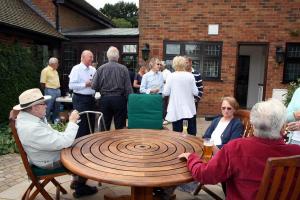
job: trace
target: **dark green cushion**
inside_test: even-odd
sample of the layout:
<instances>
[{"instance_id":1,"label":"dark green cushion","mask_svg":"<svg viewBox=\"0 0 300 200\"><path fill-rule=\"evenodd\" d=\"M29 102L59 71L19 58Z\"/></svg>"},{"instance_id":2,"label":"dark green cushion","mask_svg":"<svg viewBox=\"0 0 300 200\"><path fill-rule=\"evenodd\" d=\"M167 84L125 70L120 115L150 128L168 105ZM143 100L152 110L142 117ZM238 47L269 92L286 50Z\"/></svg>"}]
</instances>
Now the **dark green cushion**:
<instances>
[{"instance_id":1,"label":"dark green cushion","mask_svg":"<svg viewBox=\"0 0 300 200\"><path fill-rule=\"evenodd\" d=\"M67 171L67 169L63 167L58 168L54 169L45 169L38 167L34 165L31 166L33 173L37 176L41 176L53 174L60 173L66 173Z\"/></svg>"},{"instance_id":2,"label":"dark green cushion","mask_svg":"<svg viewBox=\"0 0 300 200\"><path fill-rule=\"evenodd\" d=\"M162 129L162 124L163 120L162 115L163 110L162 109L162 96L157 94L130 94L128 98L128 128L134 128L155 129Z\"/></svg>"}]
</instances>

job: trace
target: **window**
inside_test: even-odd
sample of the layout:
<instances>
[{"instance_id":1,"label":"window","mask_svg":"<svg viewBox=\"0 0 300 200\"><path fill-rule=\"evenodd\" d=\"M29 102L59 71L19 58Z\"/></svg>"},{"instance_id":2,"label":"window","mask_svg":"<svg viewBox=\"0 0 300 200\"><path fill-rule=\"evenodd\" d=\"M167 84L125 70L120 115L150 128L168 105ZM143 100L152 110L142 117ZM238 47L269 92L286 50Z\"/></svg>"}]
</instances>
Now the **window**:
<instances>
[{"instance_id":1,"label":"window","mask_svg":"<svg viewBox=\"0 0 300 200\"><path fill-rule=\"evenodd\" d=\"M286 83L297 80L300 76L300 43L287 43L286 46L286 51L285 62L284 71L283 82Z\"/></svg>"},{"instance_id":2,"label":"window","mask_svg":"<svg viewBox=\"0 0 300 200\"><path fill-rule=\"evenodd\" d=\"M164 52L165 56L164 57L166 61L166 67L169 69L174 71L172 68L172 60L175 56L180 55L184 55L188 56L192 58L193 68L198 71L202 74L204 80L220 80L221 76L221 69L222 47L222 42L178 42L168 41L164 43Z\"/></svg>"},{"instance_id":3,"label":"window","mask_svg":"<svg viewBox=\"0 0 300 200\"><path fill-rule=\"evenodd\" d=\"M137 45L123 45L123 53L137 53Z\"/></svg>"},{"instance_id":4,"label":"window","mask_svg":"<svg viewBox=\"0 0 300 200\"><path fill-rule=\"evenodd\" d=\"M128 69L135 72L138 67L138 63L137 48L137 44L125 44L127 45L123 45L123 51L121 57L121 63L126 66L127 66Z\"/></svg>"}]
</instances>

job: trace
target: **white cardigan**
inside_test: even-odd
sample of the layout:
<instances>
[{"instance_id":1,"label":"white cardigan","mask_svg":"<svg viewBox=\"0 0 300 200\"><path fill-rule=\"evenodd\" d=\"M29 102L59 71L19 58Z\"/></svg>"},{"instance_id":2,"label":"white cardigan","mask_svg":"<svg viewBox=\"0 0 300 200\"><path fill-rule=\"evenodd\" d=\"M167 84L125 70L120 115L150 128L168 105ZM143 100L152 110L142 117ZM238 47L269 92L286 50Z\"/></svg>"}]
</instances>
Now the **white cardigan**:
<instances>
[{"instance_id":1,"label":"white cardigan","mask_svg":"<svg viewBox=\"0 0 300 200\"><path fill-rule=\"evenodd\" d=\"M196 86L195 79L192 73L180 71L176 71L168 76L163 92L164 96L169 96L169 102L167 110L166 120L172 122L177 121L184 118L192 118L196 113L194 97L198 95L198 90Z\"/></svg>"}]
</instances>

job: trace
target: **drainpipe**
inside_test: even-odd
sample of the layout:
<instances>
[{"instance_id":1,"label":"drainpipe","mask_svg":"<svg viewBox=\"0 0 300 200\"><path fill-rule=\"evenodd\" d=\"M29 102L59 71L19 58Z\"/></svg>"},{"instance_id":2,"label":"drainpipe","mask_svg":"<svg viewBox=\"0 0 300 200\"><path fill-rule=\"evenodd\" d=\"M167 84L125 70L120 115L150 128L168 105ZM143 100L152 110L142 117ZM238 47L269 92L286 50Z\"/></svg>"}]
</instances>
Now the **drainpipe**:
<instances>
[{"instance_id":1,"label":"drainpipe","mask_svg":"<svg viewBox=\"0 0 300 200\"><path fill-rule=\"evenodd\" d=\"M59 32L61 32L60 22L59 15L59 5L60 3L64 3L64 0L53 0L53 1L55 5L55 12L56 26L56 30Z\"/></svg>"}]
</instances>

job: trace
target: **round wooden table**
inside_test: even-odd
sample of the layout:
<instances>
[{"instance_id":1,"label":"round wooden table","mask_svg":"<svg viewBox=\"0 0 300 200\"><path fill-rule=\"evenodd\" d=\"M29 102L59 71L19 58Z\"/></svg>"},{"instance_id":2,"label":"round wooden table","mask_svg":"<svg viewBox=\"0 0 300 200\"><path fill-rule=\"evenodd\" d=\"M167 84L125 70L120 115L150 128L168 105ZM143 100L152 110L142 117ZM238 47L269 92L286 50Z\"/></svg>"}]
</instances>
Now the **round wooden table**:
<instances>
[{"instance_id":1,"label":"round wooden table","mask_svg":"<svg viewBox=\"0 0 300 200\"><path fill-rule=\"evenodd\" d=\"M153 187L173 186L192 181L193 180L186 166L186 162L178 159L178 155L185 152L195 152L202 153L202 140L196 137L167 130L131 129L123 129L119 130L95 133L76 139L72 147L63 150L61 154L61 158L63 165L75 174L97 181L118 185L131 186L131 200L148 200L153 199L152 194Z\"/></svg>"}]
</instances>

